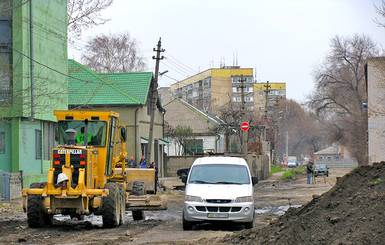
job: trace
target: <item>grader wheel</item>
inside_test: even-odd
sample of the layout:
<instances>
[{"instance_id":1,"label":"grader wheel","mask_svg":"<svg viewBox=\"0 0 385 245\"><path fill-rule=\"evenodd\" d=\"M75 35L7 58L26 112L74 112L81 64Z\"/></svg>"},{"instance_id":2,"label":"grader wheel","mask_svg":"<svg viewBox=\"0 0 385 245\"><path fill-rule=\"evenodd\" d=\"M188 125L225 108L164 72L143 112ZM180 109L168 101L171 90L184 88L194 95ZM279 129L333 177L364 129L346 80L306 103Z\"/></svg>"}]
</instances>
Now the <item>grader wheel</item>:
<instances>
[{"instance_id":1,"label":"grader wheel","mask_svg":"<svg viewBox=\"0 0 385 245\"><path fill-rule=\"evenodd\" d=\"M136 181L133 183L133 187L132 194L138 196L143 195L145 194L144 183L143 181ZM145 218L144 211L140 210L133 210L132 213L133 219L136 220L142 220Z\"/></svg>"},{"instance_id":2,"label":"grader wheel","mask_svg":"<svg viewBox=\"0 0 385 245\"><path fill-rule=\"evenodd\" d=\"M124 186L120 184L118 185L119 189L121 203L120 208L121 206L120 215L120 225L123 225L125 222L125 210L126 200L125 191L123 187Z\"/></svg>"},{"instance_id":3,"label":"grader wheel","mask_svg":"<svg viewBox=\"0 0 385 245\"><path fill-rule=\"evenodd\" d=\"M120 192L118 186L114 183L110 182L105 185L105 188L109 190L109 194L104 198L103 202L102 213L103 223L103 227L108 228L113 228L117 227L120 223L120 213L121 197Z\"/></svg>"},{"instance_id":4,"label":"grader wheel","mask_svg":"<svg viewBox=\"0 0 385 245\"><path fill-rule=\"evenodd\" d=\"M29 227L33 228L37 228L41 227L45 224L48 225L52 225L53 215L47 214L44 211L42 201L43 203L43 197L40 195L35 195L29 194L27 198L27 218ZM44 183L32 183L30 186L31 189L45 188L46 182L42 182Z\"/></svg>"}]
</instances>

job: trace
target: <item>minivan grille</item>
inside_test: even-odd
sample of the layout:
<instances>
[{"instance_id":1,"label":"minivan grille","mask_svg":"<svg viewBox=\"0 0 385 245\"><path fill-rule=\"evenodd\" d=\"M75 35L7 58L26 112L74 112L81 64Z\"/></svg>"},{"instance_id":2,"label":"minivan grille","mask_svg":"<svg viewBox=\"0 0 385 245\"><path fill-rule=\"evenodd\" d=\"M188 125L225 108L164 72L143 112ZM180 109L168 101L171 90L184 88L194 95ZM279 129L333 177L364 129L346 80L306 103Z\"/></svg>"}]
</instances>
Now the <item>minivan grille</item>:
<instances>
[{"instance_id":1,"label":"minivan grille","mask_svg":"<svg viewBox=\"0 0 385 245\"><path fill-rule=\"evenodd\" d=\"M219 203L217 204L222 203L229 203L232 201L229 199L206 199L206 202L211 203Z\"/></svg>"},{"instance_id":2,"label":"minivan grille","mask_svg":"<svg viewBox=\"0 0 385 245\"><path fill-rule=\"evenodd\" d=\"M225 212L223 213L230 212L237 212L241 211L242 208L240 207L227 207L209 206L196 206L197 211L204 212Z\"/></svg>"}]
</instances>

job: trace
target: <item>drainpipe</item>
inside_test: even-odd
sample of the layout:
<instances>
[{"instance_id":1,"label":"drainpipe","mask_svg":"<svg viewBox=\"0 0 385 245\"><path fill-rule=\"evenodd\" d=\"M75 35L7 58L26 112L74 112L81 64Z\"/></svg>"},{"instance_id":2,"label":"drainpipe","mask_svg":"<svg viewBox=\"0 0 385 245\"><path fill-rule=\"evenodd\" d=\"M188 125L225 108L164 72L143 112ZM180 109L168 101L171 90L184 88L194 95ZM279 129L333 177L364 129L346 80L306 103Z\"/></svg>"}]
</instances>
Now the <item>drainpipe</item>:
<instances>
[{"instance_id":1,"label":"drainpipe","mask_svg":"<svg viewBox=\"0 0 385 245\"><path fill-rule=\"evenodd\" d=\"M215 141L215 152L218 153L218 142L220 138L220 135L217 135L217 139Z\"/></svg>"},{"instance_id":2,"label":"drainpipe","mask_svg":"<svg viewBox=\"0 0 385 245\"><path fill-rule=\"evenodd\" d=\"M137 114L139 107L140 106L138 106L135 111L135 142L134 147L135 145L134 149L135 147L135 162L138 158L137 157Z\"/></svg>"},{"instance_id":3,"label":"drainpipe","mask_svg":"<svg viewBox=\"0 0 385 245\"><path fill-rule=\"evenodd\" d=\"M33 35L33 2L34 1L30 0L30 44L30 63L31 83L31 119L34 119L35 115L35 98L34 79L34 57L33 40L34 42Z\"/></svg>"}]
</instances>

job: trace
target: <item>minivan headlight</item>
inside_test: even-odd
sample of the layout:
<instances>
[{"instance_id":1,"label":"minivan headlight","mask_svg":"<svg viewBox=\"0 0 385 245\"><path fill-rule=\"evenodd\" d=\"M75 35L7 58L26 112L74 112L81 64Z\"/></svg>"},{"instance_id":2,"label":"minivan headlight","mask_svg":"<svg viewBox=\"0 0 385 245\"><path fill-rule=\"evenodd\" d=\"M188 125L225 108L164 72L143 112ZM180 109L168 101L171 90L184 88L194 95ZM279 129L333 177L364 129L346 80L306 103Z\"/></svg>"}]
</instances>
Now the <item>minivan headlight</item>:
<instances>
[{"instance_id":1,"label":"minivan headlight","mask_svg":"<svg viewBox=\"0 0 385 245\"><path fill-rule=\"evenodd\" d=\"M186 195L185 197L185 201L196 202L203 202L202 198L198 196L196 196Z\"/></svg>"},{"instance_id":2,"label":"minivan headlight","mask_svg":"<svg viewBox=\"0 0 385 245\"><path fill-rule=\"evenodd\" d=\"M235 203L247 202L251 202L253 201L253 197L251 196L245 196L243 197L239 197L235 199Z\"/></svg>"}]
</instances>

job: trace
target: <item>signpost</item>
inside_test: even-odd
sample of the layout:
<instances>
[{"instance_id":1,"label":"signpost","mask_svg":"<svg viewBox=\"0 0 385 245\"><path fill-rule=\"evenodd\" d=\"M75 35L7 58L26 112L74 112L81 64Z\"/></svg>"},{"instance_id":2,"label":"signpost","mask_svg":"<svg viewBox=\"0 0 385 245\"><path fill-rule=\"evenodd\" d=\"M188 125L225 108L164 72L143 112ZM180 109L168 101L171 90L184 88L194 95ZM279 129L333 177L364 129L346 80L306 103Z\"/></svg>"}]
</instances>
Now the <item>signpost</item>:
<instances>
[{"instance_id":1,"label":"signpost","mask_svg":"<svg viewBox=\"0 0 385 245\"><path fill-rule=\"evenodd\" d=\"M241 125L241 129L244 131L247 131L249 128L249 124L247 122L243 122Z\"/></svg>"}]
</instances>

